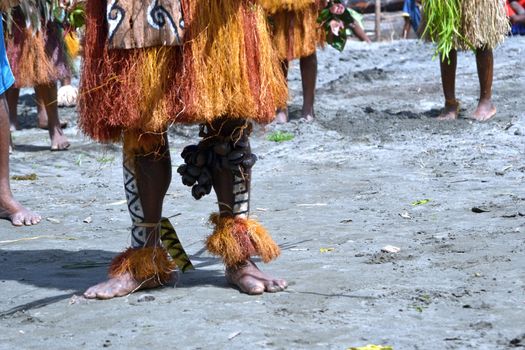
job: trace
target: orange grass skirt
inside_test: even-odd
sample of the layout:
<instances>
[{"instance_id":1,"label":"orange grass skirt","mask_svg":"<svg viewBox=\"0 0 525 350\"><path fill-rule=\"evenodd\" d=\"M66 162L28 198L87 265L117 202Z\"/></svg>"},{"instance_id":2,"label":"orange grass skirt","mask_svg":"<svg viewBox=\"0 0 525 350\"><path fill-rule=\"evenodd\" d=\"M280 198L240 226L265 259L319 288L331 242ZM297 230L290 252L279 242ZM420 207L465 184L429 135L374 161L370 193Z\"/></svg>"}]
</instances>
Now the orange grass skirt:
<instances>
[{"instance_id":1,"label":"orange grass skirt","mask_svg":"<svg viewBox=\"0 0 525 350\"><path fill-rule=\"evenodd\" d=\"M19 88L50 84L71 76L73 71L73 66L64 44L63 31L57 23L49 22L39 31L35 33L31 27L26 27L25 19L19 8L13 10L12 34L6 36L6 51L12 71L16 81L14 87Z\"/></svg>"},{"instance_id":2,"label":"orange grass skirt","mask_svg":"<svg viewBox=\"0 0 525 350\"><path fill-rule=\"evenodd\" d=\"M85 55L79 96L80 126L85 133L101 142L121 141L123 133L140 136L163 133L171 123L208 123L225 116L232 118L246 118L265 124L273 120L276 108L285 106L287 98L287 89L278 58L273 48L265 12L250 0L182 0L185 17L185 45L176 47L161 47L126 50L108 50L107 42L106 1L94 0L87 2L87 24L84 49Z\"/></svg>"},{"instance_id":3,"label":"orange grass skirt","mask_svg":"<svg viewBox=\"0 0 525 350\"><path fill-rule=\"evenodd\" d=\"M316 50L318 46L322 46L325 40L323 31L317 21L319 10L319 6L315 4L302 11L280 11L271 16L274 28L273 33L273 41L280 60L291 60L312 55Z\"/></svg>"}]
</instances>

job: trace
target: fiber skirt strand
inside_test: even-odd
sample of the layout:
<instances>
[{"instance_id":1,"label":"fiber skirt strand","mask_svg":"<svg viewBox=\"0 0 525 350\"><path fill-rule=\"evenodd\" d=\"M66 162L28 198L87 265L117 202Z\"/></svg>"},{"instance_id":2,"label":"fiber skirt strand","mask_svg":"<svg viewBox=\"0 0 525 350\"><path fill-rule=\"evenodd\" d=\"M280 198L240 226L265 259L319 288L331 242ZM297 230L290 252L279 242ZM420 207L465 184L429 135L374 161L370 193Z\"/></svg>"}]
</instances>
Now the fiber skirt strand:
<instances>
[{"instance_id":1,"label":"fiber skirt strand","mask_svg":"<svg viewBox=\"0 0 525 350\"><path fill-rule=\"evenodd\" d=\"M314 53L318 47L324 43L324 37L323 32L317 22L319 6L314 4L307 9L302 11L280 11L271 16L274 28L273 33L273 41L280 60L290 60L308 56Z\"/></svg>"},{"instance_id":2,"label":"fiber skirt strand","mask_svg":"<svg viewBox=\"0 0 525 350\"><path fill-rule=\"evenodd\" d=\"M462 10L461 33L466 39L457 38L456 48L461 49L469 49L468 43L472 44L475 48L487 48L492 49L503 42L510 29L505 9L505 0L462 0Z\"/></svg>"},{"instance_id":3,"label":"fiber skirt strand","mask_svg":"<svg viewBox=\"0 0 525 350\"><path fill-rule=\"evenodd\" d=\"M66 52L62 35L62 31L57 24L49 22L45 29L35 34L31 28L26 28L23 16L19 10L14 10L13 16L14 20L12 27L12 34L6 37L6 49L8 58L14 75L16 80L15 87L19 88L24 87L30 87L38 85L49 84L71 76L72 72L72 66Z\"/></svg>"},{"instance_id":4,"label":"fiber skirt strand","mask_svg":"<svg viewBox=\"0 0 525 350\"><path fill-rule=\"evenodd\" d=\"M503 42L510 29L504 6L506 0L461 0L461 25L459 30L462 37L456 37L454 40L454 48L460 50L466 50L471 49L471 45L475 48L484 48L493 49ZM428 17L423 14L422 28L426 27ZM431 40L428 36L425 40ZM435 0L425 0L428 1L437 1ZM439 38L434 39L439 41Z\"/></svg>"},{"instance_id":5,"label":"fiber skirt strand","mask_svg":"<svg viewBox=\"0 0 525 350\"><path fill-rule=\"evenodd\" d=\"M232 118L249 118L260 123L268 123L273 120L276 108L286 105L287 90L278 59L273 49L264 11L249 0L182 0L186 29L185 44L181 47L161 47L127 50L108 50L106 45L107 35L107 26L105 22L105 1L87 1L87 24L84 49L85 53L79 104L80 112L80 124L83 131L95 139L103 142L120 141L123 132L144 136L164 132L170 123L207 123L224 116Z\"/></svg>"},{"instance_id":6,"label":"fiber skirt strand","mask_svg":"<svg viewBox=\"0 0 525 350\"><path fill-rule=\"evenodd\" d=\"M257 0L261 5L268 13L273 14L279 11L299 11L303 10L307 8L311 5L317 1L315 0Z\"/></svg>"}]
</instances>

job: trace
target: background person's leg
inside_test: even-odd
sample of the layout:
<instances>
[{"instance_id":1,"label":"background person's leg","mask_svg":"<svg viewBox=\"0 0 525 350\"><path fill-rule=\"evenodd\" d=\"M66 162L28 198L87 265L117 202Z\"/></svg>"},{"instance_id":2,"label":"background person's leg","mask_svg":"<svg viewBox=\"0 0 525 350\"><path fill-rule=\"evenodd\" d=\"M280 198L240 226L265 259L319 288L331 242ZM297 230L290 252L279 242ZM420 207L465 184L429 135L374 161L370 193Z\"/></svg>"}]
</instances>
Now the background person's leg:
<instances>
[{"instance_id":1,"label":"background person's leg","mask_svg":"<svg viewBox=\"0 0 525 350\"><path fill-rule=\"evenodd\" d=\"M35 92L37 100L37 104L44 106L47 116L49 133L51 141L51 151L57 151L69 149L70 144L63 132L59 118L57 100L57 87L56 83L52 83L53 84L35 86Z\"/></svg>"},{"instance_id":2,"label":"background person's leg","mask_svg":"<svg viewBox=\"0 0 525 350\"><path fill-rule=\"evenodd\" d=\"M476 52L476 59L477 69L480 86L480 95L478 105L471 118L481 121L485 121L493 117L496 113L496 109L492 101L492 94L493 72L494 66L493 53L491 49L478 49Z\"/></svg>"},{"instance_id":3,"label":"background person's leg","mask_svg":"<svg viewBox=\"0 0 525 350\"><path fill-rule=\"evenodd\" d=\"M402 33L402 37L403 39L407 39L409 31L410 31L411 24L410 21L410 17L408 16L403 16L404 18L404 23Z\"/></svg>"},{"instance_id":4,"label":"background person's leg","mask_svg":"<svg viewBox=\"0 0 525 350\"><path fill-rule=\"evenodd\" d=\"M312 121L315 117L314 107L315 93L317 74L317 56L315 52L312 55L300 58L300 66L302 82L303 92L303 100L302 117L308 121Z\"/></svg>"},{"instance_id":5,"label":"background person's leg","mask_svg":"<svg viewBox=\"0 0 525 350\"><path fill-rule=\"evenodd\" d=\"M14 87L10 87L5 94L7 101L9 113L10 128L12 131L17 130L21 127L19 127L17 112L17 108L20 90L20 89Z\"/></svg>"},{"instance_id":6,"label":"background person's leg","mask_svg":"<svg viewBox=\"0 0 525 350\"><path fill-rule=\"evenodd\" d=\"M279 124L287 123L289 120L288 114L288 110L286 107L283 109L279 109L276 111L276 115L275 122ZM288 74L289 62L286 60L281 62L283 63L281 64L283 72L285 79L287 78Z\"/></svg>"},{"instance_id":7,"label":"background person's leg","mask_svg":"<svg viewBox=\"0 0 525 350\"><path fill-rule=\"evenodd\" d=\"M459 104L456 99L455 90L455 86L457 62L457 51L453 48L449 54L449 60L440 56L440 65L442 85L445 101L445 105L442 113L437 118L441 120L448 120L457 119L459 112Z\"/></svg>"},{"instance_id":8,"label":"background person's leg","mask_svg":"<svg viewBox=\"0 0 525 350\"><path fill-rule=\"evenodd\" d=\"M13 225L17 226L37 224L41 220L40 216L28 210L19 204L14 198L11 191L9 179L9 154L10 132L10 125L7 101L4 94L0 94L0 99L0 218L7 219L11 221Z\"/></svg>"}]
</instances>

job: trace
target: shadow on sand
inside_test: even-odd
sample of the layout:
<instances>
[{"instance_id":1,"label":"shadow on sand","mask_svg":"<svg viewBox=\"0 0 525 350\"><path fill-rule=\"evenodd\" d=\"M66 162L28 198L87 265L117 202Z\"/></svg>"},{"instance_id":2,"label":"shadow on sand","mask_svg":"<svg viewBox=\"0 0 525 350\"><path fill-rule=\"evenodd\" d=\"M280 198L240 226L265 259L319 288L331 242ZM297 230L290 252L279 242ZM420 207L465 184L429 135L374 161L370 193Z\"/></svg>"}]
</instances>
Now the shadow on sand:
<instances>
[{"instance_id":1,"label":"shadow on sand","mask_svg":"<svg viewBox=\"0 0 525 350\"><path fill-rule=\"evenodd\" d=\"M0 269L0 281L10 280L40 288L54 289L66 292L55 296L40 299L0 312L0 318L8 316L20 311L35 309L70 298L74 295L80 295L89 287L104 280L107 274L107 269L116 252L100 250L86 250L74 251L58 249L32 250L0 250L0 260L4 268ZM231 288L224 277L223 266L219 258L204 256L205 247L189 257L196 269L180 275L176 288L189 288L206 285L222 288ZM302 240L302 241L286 243L280 246L282 250L287 250L311 240ZM261 262L257 259L253 260L257 263Z\"/></svg>"},{"instance_id":2,"label":"shadow on sand","mask_svg":"<svg viewBox=\"0 0 525 350\"><path fill-rule=\"evenodd\" d=\"M89 250L73 251L57 249L49 249L45 250L0 250L0 259L3 267L0 271L0 281L6 281L10 280L40 288L55 289L65 292L58 295L37 300L0 312L0 317L8 316L20 311L39 308L71 297L75 295L80 295L89 287L104 280L107 274L107 268L116 253L102 250ZM196 269L180 276L176 288L188 288L205 285L210 285L222 288L228 288L219 259L208 257L202 257L199 253L190 257ZM218 269L204 269L202 268L217 265Z\"/></svg>"}]
</instances>

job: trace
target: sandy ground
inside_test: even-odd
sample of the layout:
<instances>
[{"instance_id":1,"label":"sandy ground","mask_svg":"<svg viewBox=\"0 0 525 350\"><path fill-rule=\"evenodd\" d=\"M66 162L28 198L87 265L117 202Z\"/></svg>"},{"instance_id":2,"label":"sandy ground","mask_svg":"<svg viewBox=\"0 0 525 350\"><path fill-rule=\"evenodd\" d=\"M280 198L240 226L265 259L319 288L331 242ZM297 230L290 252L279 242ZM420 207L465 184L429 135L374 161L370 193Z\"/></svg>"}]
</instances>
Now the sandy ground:
<instances>
[{"instance_id":1,"label":"sandy ground","mask_svg":"<svg viewBox=\"0 0 525 350\"><path fill-rule=\"evenodd\" d=\"M129 221L122 188L120 146L96 145L78 133L74 109L61 109L62 116L71 123L66 132L74 145L68 152L50 153L46 132L35 128L35 110L29 95L21 99L20 114L25 129L14 133L16 150L11 159L12 175L38 174L35 181L11 181L19 200L47 218L37 227L13 228L7 221L0 221L0 349L94 349L98 348L137 349L168 347L176 349L345 349L370 343L392 346L396 349L502 349L525 346L525 157L525 115L523 106L525 38L511 38L495 52L494 100L499 110L496 119L482 124L463 118L449 123L435 120L442 102L438 62L431 61L432 47L415 41L374 44L350 43L342 55L329 48L319 54L318 121L308 124L295 119L289 124L258 129L253 138L254 151L259 155L253 181L253 212L268 228L282 248L282 257L264 269L289 280L290 286L286 292L252 297L227 287L220 262L203 251L203 240L211 230L205 221L216 205L211 195L197 202L175 175L165 203L165 217L180 213L174 220L181 239L198 269L182 276L178 287L138 293L109 301L88 301L73 297L105 277L106 266L114 255L128 245ZM464 117L474 110L478 91L475 59L470 52L459 55L457 87ZM183 146L197 141L196 129L188 127L170 131L174 167L181 163L179 154ZM297 63L290 75L292 117L297 116L302 101ZM276 129L294 133L294 140L278 143L267 141L267 136ZM400 247L400 253L380 253L386 244Z\"/></svg>"}]
</instances>

